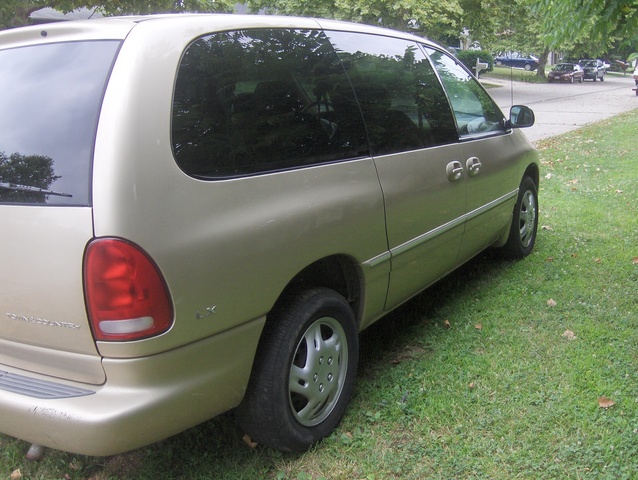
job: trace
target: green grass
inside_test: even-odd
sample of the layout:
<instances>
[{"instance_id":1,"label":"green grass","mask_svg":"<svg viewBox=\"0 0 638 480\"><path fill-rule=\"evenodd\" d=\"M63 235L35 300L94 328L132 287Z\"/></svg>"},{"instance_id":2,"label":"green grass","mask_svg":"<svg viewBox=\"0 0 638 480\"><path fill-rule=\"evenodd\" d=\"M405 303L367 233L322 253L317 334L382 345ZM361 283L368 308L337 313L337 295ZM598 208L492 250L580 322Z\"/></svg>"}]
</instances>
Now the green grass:
<instances>
[{"instance_id":1,"label":"green grass","mask_svg":"<svg viewBox=\"0 0 638 480\"><path fill-rule=\"evenodd\" d=\"M24 459L28 444L0 435L0 479L19 468L24 479L166 479L474 479L629 479L638 476L638 209L636 133L637 110L538 144L543 163L539 238L534 253L520 262L505 262L493 251L480 256L364 332L361 340L362 356L355 396L343 423L330 437L304 455L285 454L261 447L252 450L243 443L230 413L165 441L131 453L109 458L88 458L49 450L39 464ZM608 408L599 407L599 398L604 396L616 403Z\"/></svg>"},{"instance_id":2,"label":"green grass","mask_svg":"<svg viewBox=\"0 0 638 480\"><path fill-rule=\"evenodd\" d=\"M523 69L504 67L500 67L494 66L493 71L482 73L481 78L495 78L510 81L510 80L531 83L545 83L547 82L546 78L542 78L538 76L536 71L526 71ZM549 66L547 71L549 71Z\"/></svg>"}]
</instances>

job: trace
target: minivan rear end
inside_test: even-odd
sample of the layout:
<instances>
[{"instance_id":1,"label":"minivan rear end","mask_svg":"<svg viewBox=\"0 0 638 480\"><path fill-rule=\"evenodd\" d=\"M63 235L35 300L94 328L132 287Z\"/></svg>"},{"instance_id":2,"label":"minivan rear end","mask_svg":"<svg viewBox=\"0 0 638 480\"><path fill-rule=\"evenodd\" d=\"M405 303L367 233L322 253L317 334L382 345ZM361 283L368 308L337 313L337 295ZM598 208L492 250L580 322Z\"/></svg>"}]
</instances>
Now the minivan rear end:
<instances>
[{"instance_id":1,"label":"minivan rear end","mask_svg":"<svg viewBox=\"0 0 638 480\"><path fill-rule=\"evenodd\" d=\"M0 54L0 181L0 306L0 395L2 432L58 449L102 456L123 451L163 438L205 420L238 404L243 394L242 382L246 382L263 318L201 341L200 331L167 336L174 326L175 306L163 273L147 251L126 236L126 207L111 198L120 189L123 198L141 185L139 179L124 177L113 155L132 155L108 149L125 128L109 126L108 101L116 108L136 108L129 89L133 84L126 61L135 62L135 41L129 50L124 49L119 69L115 66L124 40L137 23L132 19L104 22L77 22L3 32ZM170 94L161 108L170 113ZM140 134L133 124L128 133ZM96 160L96 143L101 152Z\"/></svg>"}]
</instances>

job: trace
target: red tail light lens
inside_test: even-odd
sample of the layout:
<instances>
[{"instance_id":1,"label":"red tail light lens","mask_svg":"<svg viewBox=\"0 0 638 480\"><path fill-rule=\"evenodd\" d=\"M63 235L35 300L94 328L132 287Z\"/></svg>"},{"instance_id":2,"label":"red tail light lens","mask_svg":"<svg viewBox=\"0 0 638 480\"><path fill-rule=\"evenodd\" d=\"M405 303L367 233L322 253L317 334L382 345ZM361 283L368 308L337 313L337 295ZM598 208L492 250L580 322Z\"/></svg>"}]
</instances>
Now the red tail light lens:
<instances>
[{"instance_id":1,"label":"red tail light lens","mask_svg":"<svg viewBox=\"0 0 638 480\"><path fill-rule=\"evenodd\" d=\"M164 280L156 265L139 247L123 240L110 238L96 239L87 246L84 262L84 273L85 295L88 313L95 340L135 340L161 334L169 329L173 320L173 309Z\"/></svg>"}]
</instances>

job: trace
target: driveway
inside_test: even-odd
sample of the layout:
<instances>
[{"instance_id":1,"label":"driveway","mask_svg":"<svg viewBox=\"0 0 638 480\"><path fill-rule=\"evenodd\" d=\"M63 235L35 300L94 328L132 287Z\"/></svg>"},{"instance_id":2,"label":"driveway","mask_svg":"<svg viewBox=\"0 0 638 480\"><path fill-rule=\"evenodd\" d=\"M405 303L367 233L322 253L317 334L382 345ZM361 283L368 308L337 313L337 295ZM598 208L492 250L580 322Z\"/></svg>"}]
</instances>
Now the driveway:
<instances>
[{"instance_id":1,"label":"driveway","mask_svg":"<svg viewBox=\"0 0 638 480\"><path fill-rule=\"evenodd\" d=\"M587 80L583 83L572 84L508 82L487 77L480 79L486 86L499 85L487 90L506 114L513 104L521 104L529 106L535 111L536 121L534 126L523 131L532 142L570 131L590 123L596 122L620 113L638 108L638 96L630 89L635 85L632 76L606 75L604 82L594 82Z\"/></svg>"}]
</instances>

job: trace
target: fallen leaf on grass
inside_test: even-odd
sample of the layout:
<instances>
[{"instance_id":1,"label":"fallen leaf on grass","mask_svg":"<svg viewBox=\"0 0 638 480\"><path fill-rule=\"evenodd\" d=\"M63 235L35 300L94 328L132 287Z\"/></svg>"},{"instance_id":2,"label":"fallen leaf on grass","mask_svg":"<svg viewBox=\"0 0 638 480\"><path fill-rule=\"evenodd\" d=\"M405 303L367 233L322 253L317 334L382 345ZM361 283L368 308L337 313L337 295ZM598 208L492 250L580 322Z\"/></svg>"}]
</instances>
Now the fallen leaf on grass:
<instances>
[{"instance_id":1,"label":"fallen leaf on grass","mask_svg":"<svg viewBox=\"0 0 638 480\"><path fill-rule=\"evenodd\" d=\"M615 405L615 402L607 397L601 396L598 400L599 407L602 408L607 409Z\"/></svg>"},{"instance_id":2,"label":"fallen leaf on grass","mask_svg":"<svg viewBox=\"0 0 638 480\"><path fill-rule=\"evenodd\" d=\"M569 330L566 330L562 335L562 337L564 337L570 341L576 339L576 337L575 333Z\"/></svg>"},{"instance_id":3,"label":"fallen leaf on grass","mask_svg":"<svg viewBox=\"0 0 638 480\"><path fill-rule=\"evenodd\" d=\"M594 259L595 263L600 264L602 262L601 258L596 258Z\"/></svg>"},{"instance_id":4,"label":"fallen leaf on grass","mask_svg":"<svg viewBox=\"0 0 638 480\"><path fill-rule=\"evenodd\" d=\"M475 327L475 329L480 330L482 330L482 324L478 323L480 324L476 324Z\"/></svg>"},{"instance_id":5,"label":"fallen leaf on grass","mask_svg":"<svg viewBox=\"0 0 638 480\"><path fill-rule=\"evenodd\" d=\"M550 299L547 302L547 306L550 307L555 307L557 304L556 300Z\"/></svg>"},{"instance_id":6,"label":"fallen leaf on grass","mask_svg":"<svg viewBox=\"0 0 638 480\"><path fill-rule=\"evenodd\" d=\"M638 257L633 257L632 262L633 265L638 265Z\"/></svg>"},{"instance_id":7,"label":"fallen leaf on grass","mask_svg":"<svg viewBox=\"0 0 638 480\"><path fill-rule=\"evenodd\" d=\"M545 225L541 226L541 229L543 230L550 231L554 229L550 226Z\"/></svg>"},{"instance_id":8,"label":"fallen leaf on grass","mask_svg":"<svg viewBox=\"0 0 638 480\"><path fill-rule=\"evenodd\" d=\"M449 321L450 320L445 320L443 323L444 328L448 329L452 326L451 325Z\"/></svg>"},{"instance_id":9,"label":"fallen leaf on grass","mask_svg":"<svg viewBox=\"0 0 638 480\"><path fill-rule=\"evenodd\" d=\"M242 438L242 439L246 445L252 449L256 448L258 445L258 443L253 441L249 435L245 434Z\"/></svg>"},{"instance_id":10,"label":"fallen leaf on grass","mask_svg":"<svg viewBox=\"0 0 638 480\"><path fill-rule=\"evenodd\" d=\"M19 468L15 470L10 474L10 480L18 480L22 478L21 470Z\"/></svg>"}]
</instances>

